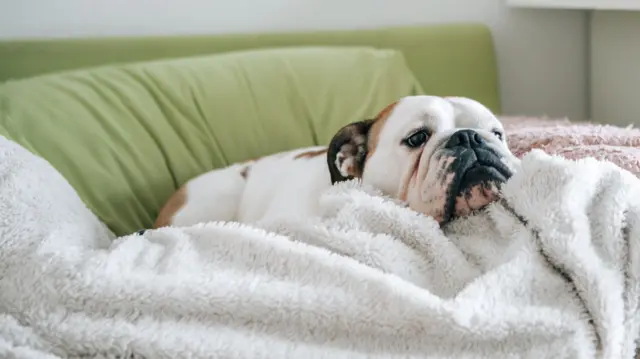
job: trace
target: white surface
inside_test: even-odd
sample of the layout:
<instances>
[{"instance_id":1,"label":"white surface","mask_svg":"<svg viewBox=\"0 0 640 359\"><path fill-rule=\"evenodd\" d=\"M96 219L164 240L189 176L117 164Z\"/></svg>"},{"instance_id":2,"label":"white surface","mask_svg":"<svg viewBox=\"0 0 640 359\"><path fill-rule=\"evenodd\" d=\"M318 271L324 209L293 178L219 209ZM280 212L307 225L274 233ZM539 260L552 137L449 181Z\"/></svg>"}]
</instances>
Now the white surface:
<instances>
[{"instance_id":1,"label":"white surface","mask_svg":"<svg viewBox=\"0 0 640 359\"><path fill-rule=\"evenodd\" d=\"M360 0L235 0L231 1L211 0L166 0L161 2L154 0L0 0L0 38L113 36L278 31L314 29L347 29L443 22L476 21L490 25L495 35L500 72L503 108L506 114L569 116L576 119L584 119L588 108L586 79L584 75L587 71L586 14L574 11L540 10L515 10L506 6L504 0Z\"/></svg>"},{"instance_id":2,"label":"white surface","mask_svg":"<svg viewBox=\"0 0 640 359\"><path fill-rule=\"evenodd\" d=\"M640 10L640 0L507 0L508 4L512 6L538 8L549 8L572 9L610 10Z\"/></svg>"},{"instance_id":3,"label":"white surface","mask_svg":"<svg viewBox=\"0 0 640 359\"><path fill-rule=\"evenodd\" d=\"M490 211L457 222L442 230L434 220L365 192L355 181L331 187L321 203L326 217L261 223L277 235L246 226L219 223L162 229L120 238L110 243L108 234L61 176L46 161L0 137L0 219L0 358L235 358L292 358L379 359L416 357L461 358L506 358L516 356L540 359L573 358L632 359L638 328L640 209L640 180L609 163L553 159L537 150L524 157L522 167L504 187L505 204L496 203Z\"/></svg>"},{"instance_id":4,"label":"white surface","mask_svg":"<svg viewBox=\"0 0 640 359\"><path fill-rule=\"evenodd\" d=\"M595 12L592 17L591 36L592 40L591 51L591 112L595 120L623 125L630 124L640 125L640 13L632 12Z\"/></svg>"}]
</instances>

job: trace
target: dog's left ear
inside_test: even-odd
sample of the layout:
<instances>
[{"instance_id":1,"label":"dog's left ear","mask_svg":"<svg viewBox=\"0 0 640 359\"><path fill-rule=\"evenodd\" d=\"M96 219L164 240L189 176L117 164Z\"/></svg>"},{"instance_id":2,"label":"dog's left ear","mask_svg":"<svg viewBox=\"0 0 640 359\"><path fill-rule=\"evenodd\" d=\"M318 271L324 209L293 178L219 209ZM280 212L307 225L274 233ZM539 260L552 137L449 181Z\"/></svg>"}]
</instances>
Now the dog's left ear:
<instances>
[{"instance_id":1,"label":"dog's left ear","mask_svg":"<svg viewBox=\"0 0 640 359\"><path fill-rule=\"evenodd\" d=\"M364 169L364 164L367 153L367 137L372 125L375 120L366 120L355 122L345 126L338 131L331 141L328 148L327 158L332 184L339 182L361 177Z\"/></svg>"}]
</instances>

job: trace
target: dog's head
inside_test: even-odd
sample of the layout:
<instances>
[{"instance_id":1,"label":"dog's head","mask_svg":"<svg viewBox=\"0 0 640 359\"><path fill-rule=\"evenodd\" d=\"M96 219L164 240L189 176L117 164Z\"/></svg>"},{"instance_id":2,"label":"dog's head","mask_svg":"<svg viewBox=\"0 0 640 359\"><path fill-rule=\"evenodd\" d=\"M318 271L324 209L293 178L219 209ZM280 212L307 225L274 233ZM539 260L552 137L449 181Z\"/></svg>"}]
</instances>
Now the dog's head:
<instances>
[{"instance_id":1,"label":"dog's head","mask_svg":"<svg viewBox=\"0 0 640 359\"><path fill-rule=\"evenodd\" d=\"M484 207L496 199L501 185L511 176L519 160L508 149L502 124L486 107L471 99L458 97L410 96L388 106L374 119L353 123L344 127L335 135L330 144L327 157L332 183L360 177L364 183L371 185L388 195L407 202L411 208L433 217L442 224L456 217L467 215L473 211Z\"/></svg>"}]
</instances>

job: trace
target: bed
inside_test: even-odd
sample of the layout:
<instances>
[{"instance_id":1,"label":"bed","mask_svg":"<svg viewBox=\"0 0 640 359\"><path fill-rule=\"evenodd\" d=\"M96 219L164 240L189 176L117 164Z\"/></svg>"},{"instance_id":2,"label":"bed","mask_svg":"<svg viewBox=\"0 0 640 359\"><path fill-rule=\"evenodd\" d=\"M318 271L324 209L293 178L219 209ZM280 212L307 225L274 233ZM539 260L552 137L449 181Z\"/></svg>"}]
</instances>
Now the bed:
<instances>
[{"instance_id":1,"label":"bed","mask_svg":"<svg viewBox=\"0 0 640 359\"><path fill-rule=\"evenodd\" d=\"M238 161L304 145L325 143L340 125L372 116L400 96L426 94L475 98L500 115L498 76L492 36L485 25L462 24L387 29L309 33L116 39L41 40L0 42L0 327L0 356L26 358L453 358L633 358L638 339L640 278L640 182L638 175L639 130L544 118L502 117L512 151L522 159L522 167L503 190L503 199L487 210L446 228L353 181L334 187L320 199L325 214L319 219L287 219L248 226L231 223L207 223L185 228L166 227L137 234L140 228L149 228L161 205L178 186L200 173ZM587 159L590 155L619 164Z\"/></svg>"}]
</instances>

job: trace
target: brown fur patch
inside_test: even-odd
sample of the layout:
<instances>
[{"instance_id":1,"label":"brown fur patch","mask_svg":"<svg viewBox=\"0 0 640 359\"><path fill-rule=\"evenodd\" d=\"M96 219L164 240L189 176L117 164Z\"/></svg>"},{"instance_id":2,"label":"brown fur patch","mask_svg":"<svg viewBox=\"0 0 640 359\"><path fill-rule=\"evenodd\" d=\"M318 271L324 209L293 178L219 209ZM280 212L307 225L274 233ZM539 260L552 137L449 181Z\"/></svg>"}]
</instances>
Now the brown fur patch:
<instances>
[{"instance_id":1,"label":"brown fur patch","mask_svg":"<svg viewBox=\"0 0 640 359\"><path fill-rule=\"evenodd\" d=\"M243 166L239 172L242 178L246 180L248 177L254 164L257 160L249 160L251 161L242 162Z\"/></svg>"},{"instance_id":2,"label":"brown fur patch","mask_svg":"<svg viewBox=\"0 0 640 359\"><path fill-rule=\"evenodd\" d=\"M298 154L294 157L294 159L311 158L326 154L328 149L326 148L324 149L317 150L311 151L309 151Z\"/></svg>"},{"instance_id":3,"label":"brown fur patch","mask_svg":"<svg viewBox=\"0 0 640 359\"><path fill-rule=\"evenodd\" d=\"M240 175L245 179L247 179L251 166L248 165L246 166L240 170Z\"/></svg>"},{"instance_id":4,"label":"brown fur patch","mask_svg":"<svg viewBox=\"0 0 640 359\"><path fill-rule=\"evenodd\" d=\"M239 163L239 164L244 166L240 170L240 174L245 180L247 179L251 169L252 165L257 161L265 157L257 157L259 158L250 159Z\"/></svg>"},{"instance_id":5,"label":"brown fur patch","mask_svg":"<svg viewBox=\"0 0 640 359\"><path fill-rule=\"evenodd\" d=\"M394 102L386 107L379 113L371 127L368 136L367 145L368 151L367 155L367 159L374 153L378 145L379 137L383 127L393 110L397 104L397 102Z\"/></svg>"},{"instance_id":6,"label":"brown fur patch","mask_svg":"<svg viewBox=\"0 0 640 359\"><path fill-rule=\"evenodd\" d=\"M263 156L257 157L239 162L237 162L235 163L242 164L251 164L253 163L269 157L274 157L276 158L281 157L288 153L288 151L283 151L285 152L280 152Z\"/></svg>"},{"instance_id":7,"label":"brown fur patch","mask_svg":"<svg viewBox=\"0 0 640 359\"><path fill-rule=\"evenodd\" d=\"M238 163L243 164L244 164L248 165L253 163L263 158L264 157L260 157L252 159L251 159L240 162Z\"/></svg>"},{"instance_id":8,"label":"brown fur patch","mask_svg":"<svg viewBox=\"0 0 640 359\"><path fill-rule=\"evenodd\" d=\"M153 228L158 228L167 226L171 225L173 218L178 211L185 205L187 198L186 187L184 186L180 188L172 195L161 209L159 214L154 224Z\"/></svg>"}]
</instances>

